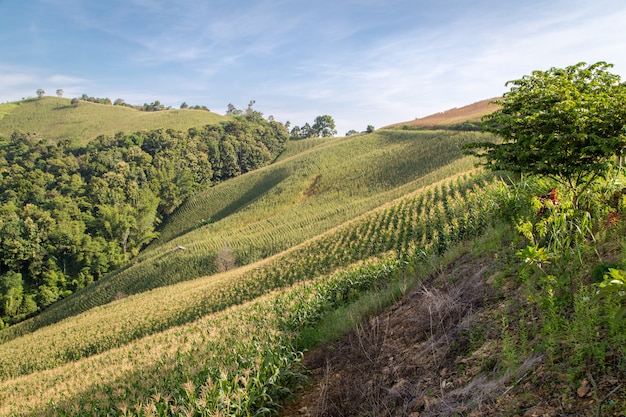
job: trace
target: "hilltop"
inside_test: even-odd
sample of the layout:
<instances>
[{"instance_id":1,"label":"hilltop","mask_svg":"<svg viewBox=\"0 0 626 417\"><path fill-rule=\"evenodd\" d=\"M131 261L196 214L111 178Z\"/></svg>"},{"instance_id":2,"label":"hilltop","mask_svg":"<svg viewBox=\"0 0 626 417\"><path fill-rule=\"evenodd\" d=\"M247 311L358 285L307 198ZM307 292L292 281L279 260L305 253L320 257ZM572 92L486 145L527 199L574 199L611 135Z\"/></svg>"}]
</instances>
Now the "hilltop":
<instances>
[{"instance_id":1,"label":"hilltop","mask_svg":"<svg viewBox=\"0 0 626 417\"><path fill-rule=\"evenodd\" d=\"M164 129L185 130L194 127L201 127L208 124L215 124L229 118L206 110L182 109L174 109L148 112L125 106L101 104L80 100L76 106L71 105L71 99L46 96L8 103L0 104L0 136L8 137L15 131L27 133L37 133L40 137L54 142L64 139L78 139L84 144L100 135L111 136L119 132L129 133L144 130Z\"/></svg>"},{"instance_id":2,"label":"hilltop","mask_svg":"<svg viewBox=\"0 0 626 417\"><path fill-rule=\"evenodd\" d=\"M476 122L480 121L481 117L496 110L499 107L491 102L496 99L494 98L479 101L469 105L463 106L459 108L454 108L410 121L396 123L383 128L422 128L427 129L451 127L458 124Z\"/></svg>"}]
</instances>

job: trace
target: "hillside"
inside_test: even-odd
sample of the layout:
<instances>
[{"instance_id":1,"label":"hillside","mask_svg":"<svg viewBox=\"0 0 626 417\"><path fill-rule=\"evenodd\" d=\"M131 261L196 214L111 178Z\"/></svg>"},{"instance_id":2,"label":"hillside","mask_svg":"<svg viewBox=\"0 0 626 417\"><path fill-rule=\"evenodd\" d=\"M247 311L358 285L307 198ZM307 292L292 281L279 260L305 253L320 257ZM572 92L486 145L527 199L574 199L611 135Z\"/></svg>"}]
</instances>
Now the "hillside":
<instances>
[{"instance_id":1,"label":"hillside","mask_svg":"<svg viewBox=\"0 0 626 417\"><path fill-rule=\"evenodd\" d=\"M372 134L347 138L313 139L313 147L303 146L301 141L290 141L285 152L292 155L263 168L239 176L192 196L178 208L160 229L160 236L131 263L62 301L56 303L32 319L0 332L0 340L55 322L125 296L249 264L280 253L404 195L454 175L472 170L474 161L462 155L460 149L463 144L479 138L481 134L474 132L424 132L383 131ZM177 247L185 249L173 251Z\"/></svg>"},{"instance_id":2,"label":"hillside","mask_svg":"<svg viewBox=\"0 0 626 417\"><path fill-rule=\"evenodd\" d=\"M20 131L26 133L36 133L41 137L53 141L70 138L80 140L83 144L101 135L111 136L119 132L131 133L142 130L152 130L160 128L178 130L186 130L192 127L199 127L209 124L213 124L228 119L218 114L202 110L167 110L151 112L141 111L130 107L99 104L81 100L76 107L72 106L70 99L51 97L44 97L40 99L34 98L11 103L0 104L0 136L8 137L15 131Z\"/></svg>"},{"instance_id":3,"label":"hillside","mask_svg":"<svg viewBox=\"0 0 626 417\"><path fill-rule=\"evenodd\" d=\"M384 129L392 128L443 128L448 127L466 122L475 122L480 121L481 117L496 110L498 106L492 103L493 98L476 102L475 103L457 108L450 109L446 111L409 121L397 123L384 127Z\"/></svg>"},{"instance_id":4,"label":"hillside","mask_svg":"<svg viewBox=\"0 0 626 417\"><path fill-rule=\"evenodd\" d=\"M158 229L159 236L129 263L51 306L35 317L0 331L0 415L15 416L207 416L211 415L312 417L345 415L426 416L618 416L626 413L626 320L617 319L625 298L618 285L626 285L625 197L621 190L625 175L618 171L584 196L592 212L581 213L573 209L571 195L561 190L548 194L557 185L546 179L516 181L476 169L474 158L462 155L463 144L491 139L491 135L475 131L450 130L438 125L436 129L389 129L348 137L290 141L275 162L191 193ZM446 124L458 125L453 112L447 112ZM13 146L19 156L28 161L21 147Z\"/></svg>"}]
</instances>

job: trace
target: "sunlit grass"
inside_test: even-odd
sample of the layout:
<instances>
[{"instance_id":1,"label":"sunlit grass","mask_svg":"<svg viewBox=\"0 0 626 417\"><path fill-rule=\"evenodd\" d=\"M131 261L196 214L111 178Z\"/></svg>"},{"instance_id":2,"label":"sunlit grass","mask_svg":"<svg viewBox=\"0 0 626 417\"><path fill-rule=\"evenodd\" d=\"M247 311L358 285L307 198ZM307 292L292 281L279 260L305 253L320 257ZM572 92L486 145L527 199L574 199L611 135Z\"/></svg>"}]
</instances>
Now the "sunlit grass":
<instances>
[{"instance_id":1,"label":"sunlit grass","mask_svg":"<svg viewBox=\"0 0 626 417\"><path fill-rule=\"evenodd\" d=\"M228 118L205 110L176 109L153 112L146 112L123 106L114 106L81 101L76 107L72 106L70 98L44 97L40 99L31 99L0 105L0 136L9 137L15 130L27 133L36 133L42 138L55 142L62 139L75 139L84 144L100 135L107 135L111 136L118 132L132 133L141 130L152 130L161 128L185 131L192 127L199 127L209 124L214 124Z\"/></svg>"}]
</instances>

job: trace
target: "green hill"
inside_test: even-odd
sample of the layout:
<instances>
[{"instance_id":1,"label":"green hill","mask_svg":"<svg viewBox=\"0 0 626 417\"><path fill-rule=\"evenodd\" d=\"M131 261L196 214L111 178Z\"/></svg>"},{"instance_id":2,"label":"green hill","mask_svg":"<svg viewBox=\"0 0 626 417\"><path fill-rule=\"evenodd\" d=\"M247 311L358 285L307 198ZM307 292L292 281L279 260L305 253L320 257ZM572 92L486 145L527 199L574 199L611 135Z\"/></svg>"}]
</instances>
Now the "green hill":
<instances>
[{"instance_id":1,"label":"green hill","mask_svg":"<svg viewBox=\"0 0 626 417\"><path fill-rule=\"evenodd\" d=\"M0 331L0 416L153 415L302 415L305 410L316 415L398 415L477 415L576 415L620 415L626 411L625 394L626 322L616 318L624 292L599 291L606 276L625 284L624 224L620 214L626 203L621 191L623 172L588 193L594 213L577 217L568 194L560 193L557 199L541 198L556 185L547 180L513 182L474 168L475 160L460 153L462 144L490 139L486 133L440 129L434 130L387 129L352 137L291 141L275 162L192 194L159 229L160 235L128 265L52 305L37 316ZM293 409L284 400L306 385L306 368L315 370L312 384Z\"/></svg>"},{"instance_id":2,"label":"green hill","mask_svg":"<svg viewBox=\"0 0 626 417\"><path fill-rule=\"evenodd\" d=\"M292 155L265 167L224 182L191 197L173 214L160 230L160 237L127 266L69 297L52 305L37 317L0 332L0 339L5 339L55 322L125 296L219 272L222 258L227 257L232 266L243 266L277 254L398 198L454 175L472 170L474 161L462 155L460 149L463 144L478 139L481 134L474 132L425 132L381 131L376 133L346 138L314 139L309 146L303 147L300 140L289 142L286 153Z\"/></svg>"},{"instance_id":3,"label":"green hill","mask_svg":"<svg viewBox=\"0 0 626 417\"><path fill-rule=\"evenodd\" d=\"M83 143L93 139L100 135L107 135L111 136L118 132L129 133L142 130L152 130L160 128L178 130L186 130L192 127L199 127L209 124L214 124L228 118L205 110L167 110L151 112L141 111L130 107L99 104L80 100L77 106L72 106L70 99L51 97L44 97L40 99L34 98L10 103L0 104L0 136L8 137L15 131L20 131L26 133L36 133L41 137L52 141L56 141L67 138L78 139Z\"/></svg>"}]
</instances>

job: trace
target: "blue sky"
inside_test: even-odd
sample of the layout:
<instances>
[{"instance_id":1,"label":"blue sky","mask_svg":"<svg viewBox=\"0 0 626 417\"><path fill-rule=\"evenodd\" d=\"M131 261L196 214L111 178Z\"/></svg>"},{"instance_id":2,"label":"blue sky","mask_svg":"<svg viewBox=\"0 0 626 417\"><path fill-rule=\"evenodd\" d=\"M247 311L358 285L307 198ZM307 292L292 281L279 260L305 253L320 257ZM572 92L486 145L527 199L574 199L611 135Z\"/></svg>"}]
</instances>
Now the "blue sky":
<instances>
[{"instance_id":1,"label":"blue sky","mask_svg":"<svg viewBox=\"0 0 626 417\"><path fill-rule=\"evenodd\" d=\"M506 82L534 71L586 62L606 61L615 64L613 71L626 80L626 3L622 0L477 0L473 1L449 0L238 0L0 0L0 103L34 96L39 87L54 96L56 89L63 89L67 98L86 94L97 97L122 98L128 103L139 104L156 101L178 108L182 102L203 105L223 115L229 103L244 109L250 100L256 100L255 109L282 122L300 125L326 113L335 119L339 136L351 129L364 130L370 124L378 128L504 94Z\"/></svg>"}]
</instances>

